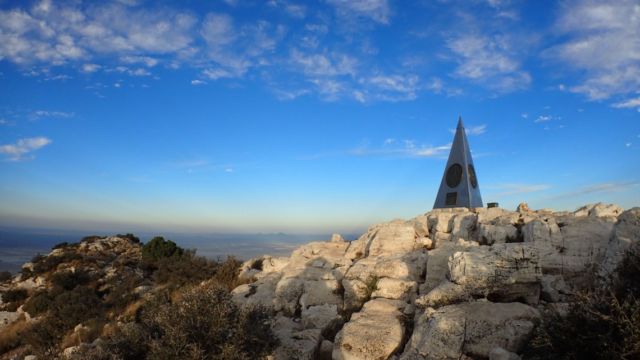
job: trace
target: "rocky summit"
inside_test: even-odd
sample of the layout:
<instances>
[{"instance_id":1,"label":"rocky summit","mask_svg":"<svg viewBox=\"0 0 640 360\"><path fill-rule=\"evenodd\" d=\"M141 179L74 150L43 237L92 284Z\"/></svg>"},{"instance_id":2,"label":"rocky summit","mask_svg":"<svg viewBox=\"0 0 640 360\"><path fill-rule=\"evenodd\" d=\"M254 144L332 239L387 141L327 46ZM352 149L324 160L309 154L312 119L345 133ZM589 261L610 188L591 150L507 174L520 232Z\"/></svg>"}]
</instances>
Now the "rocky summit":
<instances>
[{"instance_id":1,"label":"rocky summit","mask_svg":"<svg viewBox=\"0 0 640 360\"><path fill-rule=\"evenodd\" d=\"M618 265L627 250L640 240L640 207L624 211L619 206L599 203L585 206L574 212L534 211L522 203L515 212L497 208L465 208L437 209L409 220L397 220L373 226L355 241L346 241L338 234L324 242L313 242L299 247L288 257L259 256L243 263L239 277L248 283L239 286L232 291L234 301L247 306L263 305L274 313L273 329L279 341L273 359L517 359L541 320L541 314L550 309L564 310L574 293L603 281Z\"/></svg>"},{"instance_id":2,"label":"rocky summit","mask_svg":"<svg viewBox=\"0 0 640 360\"><path fill-rule=\"evenodd\" d=\"M640 280L640 207L625 210L615 205L591 204L572 212L533 210L523 203L514 212L498 208L455 208L434 210L409 220L397 220L373 226L357 239L349 242L336 233L330 239L300 246L288 257L259 256L243 263L231 257L225 263L200 257L159 236L144 244L131 234L105 237L88 237L77 243L56 245L49 254L35 257L17 276L4 276L0 281L0 359L273 359L383 359L406 360L435 359L545 359L551 350L560 358L583 358L597 352L603 360L623 354L640 355ZM606 296L589 300L583 295L601 288ZM619 282L612 288L614 273ZM584 341L580 336L590 330Z\"/></svg>"}]
</instances>

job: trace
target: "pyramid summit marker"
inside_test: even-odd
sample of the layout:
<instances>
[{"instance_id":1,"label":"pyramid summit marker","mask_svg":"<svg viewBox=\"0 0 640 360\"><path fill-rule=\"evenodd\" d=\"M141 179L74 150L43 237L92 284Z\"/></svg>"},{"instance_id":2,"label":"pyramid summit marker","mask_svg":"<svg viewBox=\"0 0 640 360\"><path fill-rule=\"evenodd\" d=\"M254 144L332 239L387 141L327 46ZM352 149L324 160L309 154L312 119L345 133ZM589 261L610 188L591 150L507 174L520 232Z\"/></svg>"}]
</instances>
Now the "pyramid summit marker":
<instances>
[{"instance_id":1,"label":"pyramid summit marker","mask_svg":"<svg viewBox=\"0 0 640 360\"><path fill-rule=\"evenodd\" d=\"M483 205L472 157L463 123L460 116L458 123L446 167L433 208L442 208L465 207L470 208L483 207Z\"/></svg>"}]
</instances>

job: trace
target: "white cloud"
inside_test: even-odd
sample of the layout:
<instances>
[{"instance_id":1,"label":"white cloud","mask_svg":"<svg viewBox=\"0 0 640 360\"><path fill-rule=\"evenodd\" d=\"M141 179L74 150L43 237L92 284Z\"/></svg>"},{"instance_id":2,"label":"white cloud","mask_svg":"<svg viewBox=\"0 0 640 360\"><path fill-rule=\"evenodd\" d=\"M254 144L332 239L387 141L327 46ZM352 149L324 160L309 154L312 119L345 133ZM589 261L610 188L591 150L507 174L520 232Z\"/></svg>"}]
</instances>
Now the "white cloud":
<instances>
[{"instance_id":1,"label":"white cloud","mask_svg":"<svg viewBox=\"0 0 640 360\"><path fill-rule=\"evenodd\" d=\"M14 144L8 144L0 146L0 153L7 155L7 160L12 161L19 161L33 159L34 157L31 153L36 151L51 143L52 141L45 137L35 137L29 138L20 139Z\"/></svg>"},{"instance_id":2,"label":"white cloud","mask_svg":"<svg viewBox=\"0 0 640 360\"><path fill-rule=\"evenodd\" d=\"M327 0L327 2L335 7L338 15L345 18L360 17L369 18L376 22L388 25L390 16L390 9L388 0Z\"/></svg>"},{"instance_id":3,"label":"white cloud","mask_svg":"<svg viewBox=\"0 0 640 360\"><path fill-rule=\"evenodd\" d=\"M63 4L54 4L50 2L42 2L28 10L15 9L0 11L0 59L6 59L19 64L42 63L53 65L59 65L71 61L86 60L103 56L135 56L140 53L169 54L178 54L189 47L193 40L192 29L197 19L188 13L174 10L148 10L115 3L83 6L78 6L73 3Z\"/></svg>"},{"instance_id":4,"label":"white cloud","mask_svg":"<svg viewBox=\"0 0 640 360\"><path fill-rule=\"evenodd\" d=\"M563 63L568 67L576 70L580 75L580 80L574 85L569 87L569 91L582 94L591 100L600 100L619 95L627 95L636 91L640 86L640 35L640 6L636 0L573 0L564 4L556 26L558 34L569 39L547 50L545 55Z\"/></svg>"},{"instance_id":5,"label":"white cloud","mask_svg":"<svg viewBox=\"0 0 640 360\"><path fill-rule=\"evenodd\" d=\"M528 113L522 113L521 116L522 118L527 119L529 115Z\"/></svg>"},{"instance_id":6,"label":"white cloud","mask_svg":"<svg viewBox=\"0 0 640 360\"><path fill-rule=\"evenodd\" d=\"M312 76L327 76L350 75L355 75L357 70L358 62L355 58L349 55L337 52L327 53L304 53L297 49L293 49L290 54L290 60L293 65L302 71L305 75Z\"/></svg>"},{"instance_id":7,"label":"white cloud","mask_svg":"<svg viewBox=\"0 0 640 360\"><path fill-rule=\"evenodd\" d=\"M470 135L480 135L485 133L486 131L487 125L485 124L481 124L483 125L474 126L465 128L467 134Z\"/></svg>"},{"instance_id":8,"label":"white cloud","mask_svg":"<svg viewBox=\"0 0 640 360\"><path fill-rule=\"evenodd\" d=\"M283 26L275 26L265 21L261 21L241 26L237 26L228 14L208 13L203 22L200 33L207 45L205 50L207 58L217 64L219 76L209 77L213 79L228 77L241 77L250 69L268 64L269 60L264 55L273 51L284 34L285 30Z\"/></svg>"},{"instance_id":9,"label":"white cloud","mask_svg":"<svg viewBox=\"0 0 640 360\"><path fill-rule=\"evenodd\" d=\"M554 119L554 117L550 115L539 115L534 122L537 123L546 122L550 121Z\"/></svg>"},{"instance_id":10,"label":"white cloud","mask_svg":"<svg viewBox=\"0 0 640 360\"><path fill-rule=\"evenodd\" d=\"M148 67L152 67L156 66L159 62L160 61L152 57L146 56L132 56L128 55L120 58L120 59L123 63L132 64L142 63Z\"/></svg>"},{"instance_id":11,"label":"white cloud","mask_svg":"<svg viewBox=\"0 0 640 360\"><path fill-rule=\"evenodd\" d=\"M454 58L458 65L455 71L456 76L467 79L500 92L507 92L527 88L531 82L531 77L526 71L522 70L512 39L502 35L487 36L470 32L450 38L447 42L447 47L452 51Z\"/></svg>"},{"instance_id":12,"label":"white cloud","mask_svg":"<svg viewBox=\"0 0 640 360\"><path fill-rule=\"evenodd\" d=\"M82 65L82 72L88 73L92 73L98 71L101 67L101 66L97 64L88 63Z\"/></svg>"},{"instance_id":13,"label":"white cloud","mask_svg":"<svg viewBox=\"0 0 640 360\"><path fill-rule=\"evenodd\" d=\"M201 80L195 79L193 80L191 80L191 85L197 86L198 85L202 85L206 84L206 82Z\"/></svg>"}]
</instances>

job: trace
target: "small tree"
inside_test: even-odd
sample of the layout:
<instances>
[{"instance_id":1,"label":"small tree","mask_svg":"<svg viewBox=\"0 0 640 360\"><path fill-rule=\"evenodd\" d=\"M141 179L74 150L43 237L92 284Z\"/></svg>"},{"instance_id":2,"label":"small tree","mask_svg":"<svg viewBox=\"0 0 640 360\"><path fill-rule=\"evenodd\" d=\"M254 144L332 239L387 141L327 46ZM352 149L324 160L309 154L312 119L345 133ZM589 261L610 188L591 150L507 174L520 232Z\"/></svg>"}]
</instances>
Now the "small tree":
<instances>
[{"instance_id":1,"label":"small tree","mask_svg":"<svg viewBox=\"0 0 640 360\"><path fill-rule=\"evenodd\" d=\"M177 256L181 256L184 252L184 250L176 245L176 243L170 240L165 240L164 237L157 236L143 246L142 251L142 256L143 260L150 261L156 261L160 259L170 257Z\"/></svg>"}]
</instances>

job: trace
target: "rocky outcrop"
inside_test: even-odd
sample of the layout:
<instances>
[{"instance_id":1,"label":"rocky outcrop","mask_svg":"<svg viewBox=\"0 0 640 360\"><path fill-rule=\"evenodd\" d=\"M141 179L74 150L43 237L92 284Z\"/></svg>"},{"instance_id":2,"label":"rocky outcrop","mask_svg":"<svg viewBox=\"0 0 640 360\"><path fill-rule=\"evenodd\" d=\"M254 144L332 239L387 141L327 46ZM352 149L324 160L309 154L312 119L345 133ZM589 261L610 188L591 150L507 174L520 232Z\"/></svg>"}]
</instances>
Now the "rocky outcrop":
<instances>
[{"instance_id":1,"label":"rocky outcrop","mask_svg":"<svg viewBox=\"0 0 640 360\"><path fill-rule=\"evenodd\" d=\"M615 268L626 250L640 239L640 208L623 211L615 205L594 204L579 209L574 213L533 210L523 203L515 213L500 208L480 209L437 209L407 221L397 220L373 226L357 239L350 242L335 234L329 241L309 243L295 250L289 258L257 257L243 264L241 277L253 281L234 289L234 299L241 304L269 306L277 317L274 327L282 340L277 355L298 358L373 359L427 359L466 358L516 359L539 320L539 308L564 306L576 289L593 280L594 268L602 275Z\"/></svg>"},{"instance_id":2,"label":"rocky outcrop","mask_svg":"<svg viewBox=\"0 0 640 360\"><path fill-rule=\"evenodd\" d=\"M516 353L523 348L539 319L540 315L536 309L520 303L504 303L498 304L485 301L478 301L443 307L437 310L428 310L419 317L413 330L413 334L407 346L401 359L460 359L463 355L475 358L488 358L492 350L497 347Z\"/></svg>"}]
</instances>

